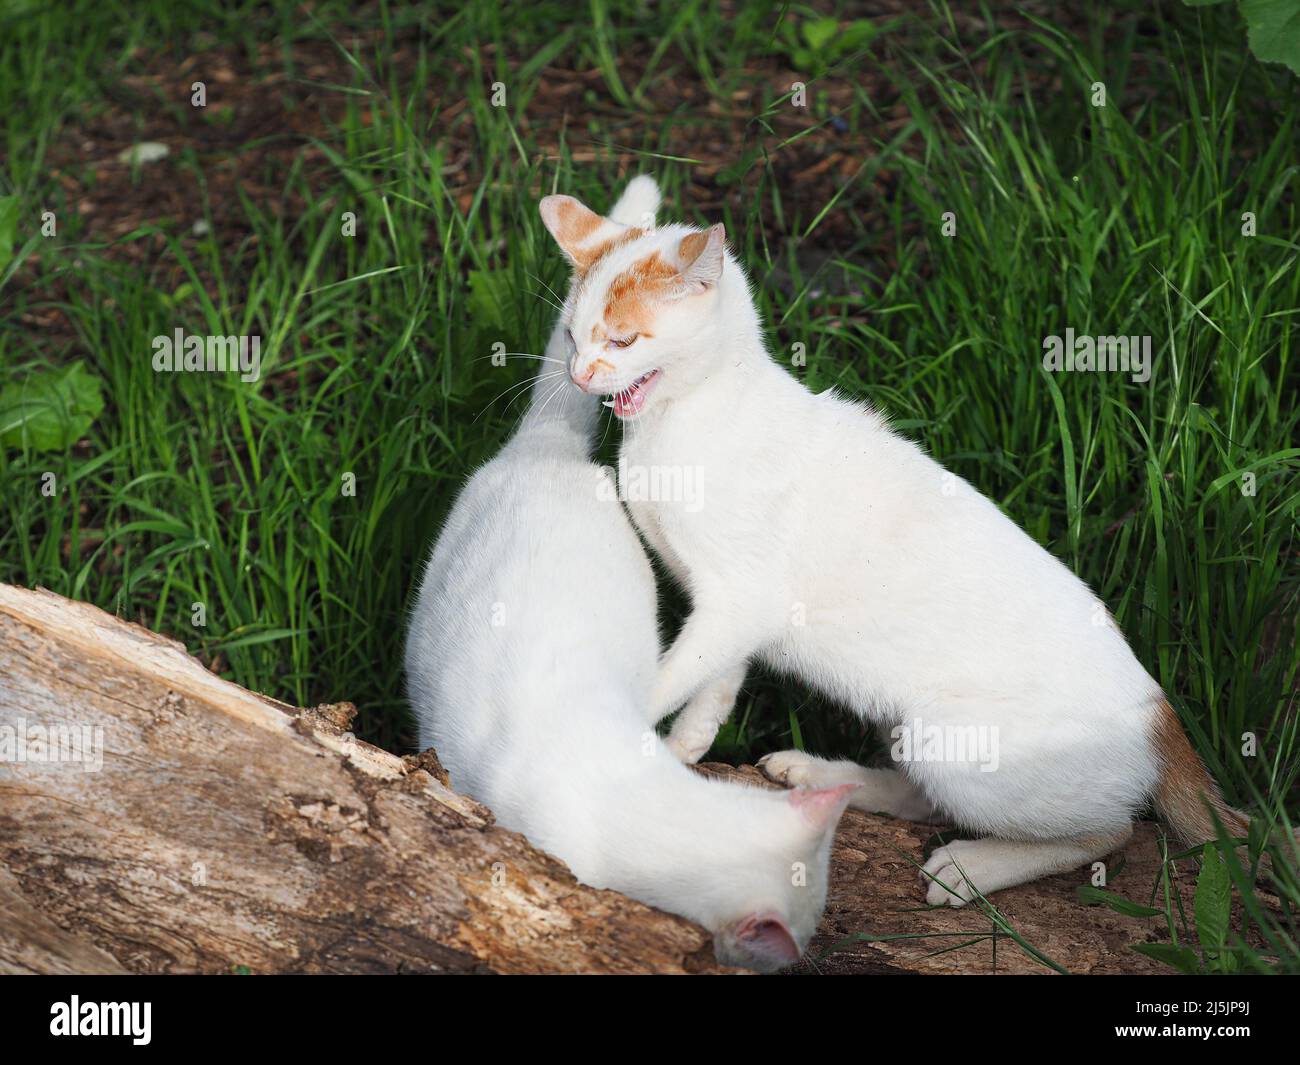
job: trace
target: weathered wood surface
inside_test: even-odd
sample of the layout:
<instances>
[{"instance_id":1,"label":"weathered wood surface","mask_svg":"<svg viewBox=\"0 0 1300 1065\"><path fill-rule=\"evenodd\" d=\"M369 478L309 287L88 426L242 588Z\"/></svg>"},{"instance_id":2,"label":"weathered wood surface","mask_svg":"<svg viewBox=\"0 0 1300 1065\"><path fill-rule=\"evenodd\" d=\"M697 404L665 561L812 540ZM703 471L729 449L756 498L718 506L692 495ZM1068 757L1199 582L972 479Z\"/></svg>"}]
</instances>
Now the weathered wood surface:
<instances>
[{"instance_id":1,"label":"weathered wood surface","mask_svg":"<svg viewBox=\"0 0 1300 1065\"><path fill-rule=\"evenodd\" d=\"M708 934L688 921L577 883L563 865L492 822L490 812L452 790L433 752L403 759L352 739L348 703L298 712L215 677L173 641L49 593L0 585L0 731L59 725L102 730L102 767L0 760L0 972L339 972L660 973L718 972ZM934 828L849 810L836 837L827 914L801 971L832 973L1051 973L976 908L927 910L916 871ZM1083 869L996 894L994 901L1016 932L1058 965L1074 973L1168 972L1131 949L1135 943L1168 939L1161 919L1128 917L1078 903L1075 891L1090 875ZM1145 904L1160 868L1156 829L1142 824L1123 854L1108 861L1110 889ZM707 766L704 771L770 786L753 767ZM1195 868L1187 862L1177 887L1190 914Z\"/></svg>"},{"instance_id":2,"label":"weathered wood surface","mask_svg":"<svg viewBox=\"0 0 1300 1065\"><path fill-rule=\"evenodd\" d=\"M691 923L610 892L580 886L562 864L531 847L522 837L492 824L491 813L437 780L437 759L403 759L353 740L346 732L347 707L296 713L219 679L171 641L54 594L0 585L0 731L66 725L102 738L102 767L88 772L88 762L0 761L0 972L220 972L242 967L254 972L340 972L344 971L673 973L717 971L708 934Z\"/></svg>"}]
</instances>

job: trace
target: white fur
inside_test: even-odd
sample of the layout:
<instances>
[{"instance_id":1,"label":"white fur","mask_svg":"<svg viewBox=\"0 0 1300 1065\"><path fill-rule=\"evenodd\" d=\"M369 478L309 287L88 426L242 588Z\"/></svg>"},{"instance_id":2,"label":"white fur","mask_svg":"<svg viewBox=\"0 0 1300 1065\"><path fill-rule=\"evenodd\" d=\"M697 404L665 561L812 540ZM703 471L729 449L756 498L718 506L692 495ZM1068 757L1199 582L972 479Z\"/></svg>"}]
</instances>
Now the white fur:
<instances>
[{"instance_id":1,"label":"white fur","mask_svg":"<svg viewBox=\"0 0 1300 1065\"><path fill-rule=\"evenodd\" d=\"M652 228L661 200L660 190L654 179L646 175L641 175L633 178L625 188L622 195L608 216L610 220L623 226Z\"/></svg>"},{"instance_id":2,"label":"white fur","mask_svg":"<svg viewBox=\"0 0 1300 1065\"><path fill-rule=\"evenodd\" d=\"M973 860L975 888L991 890L1076 865L1122 836L1156 784L1159 768L1151 739L1158 689L1092 592L968 483L945 470L865 405L828 392L815 396L765 351L759 320L742 269L728 252L710 284L686 286L661 302L650 335L618 350L579 344L570 372L592 392L614 393L655 368L662 372L644 407L625 423L620 461L626 468L703 469L703 499L633 501L628 505L638 529L691 594L693 612L661 663L652 699L655 719L687 705L673 726L669 745L688 761L707 751L753 657L792 674L888 730L920 718L925 726L996 729L999 755L997 771L984 772L968 761L902 761L890 782L846 772L865 786L853 805L916 812L934 808L989 838L939 856ZM595 336L610 280L654 251L673 257L689 227L668 226L619 247L597 265L566 310L565 323L579 339ZM799 781L817 786L845 780L845 763L825 763L831 770L803 764ZM940 891L931 901L967 902L971 891ZM598 357L611 367L592 376L586 371Z\"/></svg>"},{"instance_id":3,"label":"white fur","mask_svg":"<svg viewBox=\"0 0 1300 1065\"><path fill-rule=\"evenodd\" d=\"M408 684L422 745L435 747L456 788L489 805L499 821L565 861L585 884L618 889L643 901L694 918L712 931L720 960L764 970L790 963L808 944L824 906L830 839L848 796L837 792L787 793L709 780L680 764L646 722L659 649L653 571L606 474L588 459L599 408L596 400L539 375L530 410L510 443L469 481L448 519L425 570L411 621L406 656ZM558 326L546 351L551 359L569 354L564 331Z\"/></svg>"}]
</instances>

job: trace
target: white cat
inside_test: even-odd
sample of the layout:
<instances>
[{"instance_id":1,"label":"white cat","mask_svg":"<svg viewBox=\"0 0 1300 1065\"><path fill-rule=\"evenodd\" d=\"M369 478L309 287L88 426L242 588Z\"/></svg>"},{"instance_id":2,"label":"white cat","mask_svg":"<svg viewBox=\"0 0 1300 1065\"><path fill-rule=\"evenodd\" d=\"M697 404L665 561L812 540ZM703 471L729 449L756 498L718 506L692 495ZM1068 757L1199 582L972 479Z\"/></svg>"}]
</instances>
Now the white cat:
<instances>
[{"instance_id":1,"label":"white cat","mask_svg":"<svg viewBox=\"0 0 1300 1065\"><path fill-rule=\"evenodd\" d=\"M723 228L629 226L596 215L571 197L550 196L539 207L549 230L581 273L563 316L575 345L569 375L586 392L608 396L625 426L619 466L648 483L674 484L673 471L696 470L699 490L689 505L669 494L629 502L634 522L692 598L692 613L660 664L653 700L655 718L681 708L668 743L687 762L700 758L727 717L752 656L802 679L872 722L941 741L918 744L897 770L871 769L788 751L764 759L764 771L781 782L813 786L860 783L851 805L917 820L944 817L985 837L939 847L923 869L929 902L961 905L975 896L1092 862L1122 846L1147 799L1183 838L1196 843L1215 836L1202 796L1232 831L1243 832L1243 816L1225 806L1157 684L1140 665L1102 604L1085 585L965 481L944 470L865 405L828 393L814 395L769 356L744 273L726 248ZM997 744L995 768L947 745L978 738Z\"/></svg>"},{"instance_id":2,"label":"white cat","mask_svg":"<svg viewBox=\"0 0 1300 1065\"><path fill-rule=\"evenodd\" d=\"M823 910L832 833L855 784L814 791L781 792L706 779L682 764L652 731L650 701L659 650L653 573L606 472L589 460L600 404L572 389L562 368L572 349L558 326L546 350L558 372L538 374L529 411L507 446L471 478L450 514L426 568L410 624L406 656L408 684L422 747L434 746L457 788L491 807L499 821L561 859L588 885L611 888L697 921L712 931L719 960L765 971L789 965L805 950ZM646 211L645 184L634 183L616 210L638 218Z\"/></svg>"}]
</instances>

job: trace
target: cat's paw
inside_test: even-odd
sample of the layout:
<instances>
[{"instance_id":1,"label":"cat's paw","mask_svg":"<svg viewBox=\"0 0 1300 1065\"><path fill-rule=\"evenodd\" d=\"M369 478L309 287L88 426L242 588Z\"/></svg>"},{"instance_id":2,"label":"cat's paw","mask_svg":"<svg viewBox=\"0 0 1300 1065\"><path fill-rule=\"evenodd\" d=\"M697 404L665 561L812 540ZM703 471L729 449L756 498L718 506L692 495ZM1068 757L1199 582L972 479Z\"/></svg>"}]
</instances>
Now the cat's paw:
<instances>
[{"instance_id":1,"label":"cat's paw","mask_svg":"<svg viewBox=\"0 0 1300 1065\"><path fill-rule=\"evenodd\" d=\"M977 871L972 867L978 864L978 847L975 841L958 840L935 849L925 864L920 875L926 891L927 904L960 907L974 900L978 896L967 877L977 877Z\"/></svg>"},{"instance_id":2,"label":"cat's paw","mask_svg":"<svg viewBox=\"0 0 1300 1065\"><path fill-rule=\"evenodd\" d=\"M693 696L678 716L665 742L681 762L688 764L696 763L711 747L719 729L729 716L738 691L737 683L730 679L725 679L708 686Z\"/></svg>"},{"instance_id":3,"label":"cat's paw","mask_svg":"<svg viewBox=\"0 0 1300 1065\"><path fill-rule=\"evenodd\" d=\"M689 729L673 729L665 741L666 746L677 759L685 764L695 764L708 751L712 744L715 735L712 731Z\"/></svg>"},{"instance_id":4,"label":"cat's paw","mask_svg":"<svg viewBox=\"0 0 1300 1065\"><path fill-rule=\"evenodd\" d=\"M788 750L769 754L757 761L757 768L770 780L789 787L796 787L808 785L820 759L799 750Z\"/></svg>"}]
</instances>

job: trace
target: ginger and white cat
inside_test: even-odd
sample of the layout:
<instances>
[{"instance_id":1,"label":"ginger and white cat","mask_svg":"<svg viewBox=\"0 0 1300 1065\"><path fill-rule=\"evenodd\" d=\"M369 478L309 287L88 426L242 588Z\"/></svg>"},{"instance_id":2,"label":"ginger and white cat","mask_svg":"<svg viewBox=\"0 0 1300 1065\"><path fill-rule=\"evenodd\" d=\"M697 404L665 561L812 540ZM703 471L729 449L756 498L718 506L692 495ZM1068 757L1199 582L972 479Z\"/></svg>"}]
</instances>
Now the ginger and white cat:
<instances>
[{"instance_id":1,"label":"ginger and white cat","mask_svg":"<svg viewBox=\"0 0 1300 1065\"><path fill-rule=\"evenodd\" d=\"M768 756L762 767L780 782L818 787L858 783L851 805L913 819L949 819L983 837L937 848L922 872L929 902L961 905L984 893L1077 867L1113 852L1130 836L1133 817L1150 799L1179 835L1195 843L1215 836L1205 798L1230 830L1242 831L1243 816L1225 806L1156 682L1146 673L1096 595L968 483L946 471L861 402L810 392L768 354L745 274L725 246L724 227L636 226L599 216L568 196L549 196L539 204L543 220L576 269L563 318L575 345L569 376L583 392L608 396L625 425L619 467L629 471L700 470L698 498L634 499L628 506L640 532L690 594L693 612L659 666L652 703L656 719L683 707L668 742L686 762L700 758L729 713L751 657L794 675L887 730L906 729L949 737L992 735L998 747L996 769L962 757L917 757L890 769L871 769L791 751Z\"/></svg>"},{"instance_id":2,"label":"ginger and white cat","mask_svg":"<svg viewBox=\"0 0 1300 1065\"><path fill-rule=\"evenodd\" d=\"M854 784L813 791L782 792L707 779L682 764L654 733L649 706L659 650L654 580L649 562L605 472L589 460L600 404L572 389L562 369L572 349L557 326L520 428L499 454L472 477L453 508L427 564L410 624L406 655L408 685L423 747L435 747L455 786L490 807L500 822L566 862L580 881L616 890L698 921L712 932L721 961L766 971L790 964L805 950L824 908L831 837ZM636 217L655 208L637 185L617 208Z\"/></svg>"}]
</instances>

